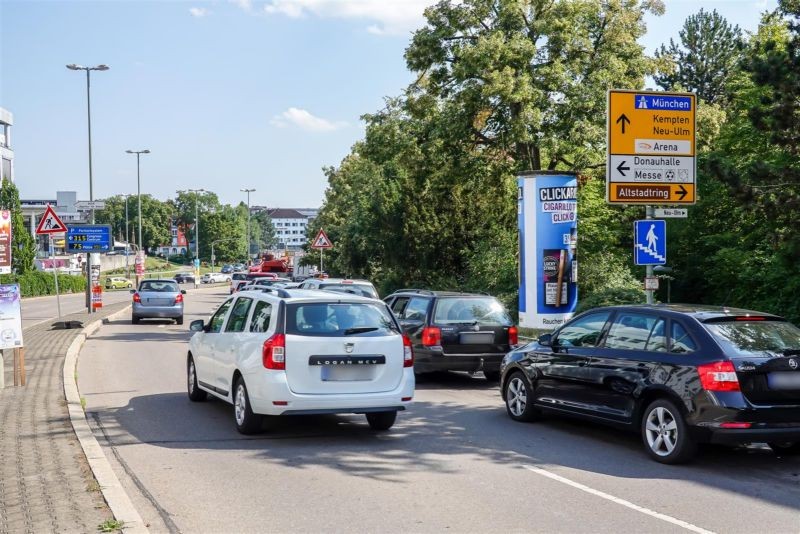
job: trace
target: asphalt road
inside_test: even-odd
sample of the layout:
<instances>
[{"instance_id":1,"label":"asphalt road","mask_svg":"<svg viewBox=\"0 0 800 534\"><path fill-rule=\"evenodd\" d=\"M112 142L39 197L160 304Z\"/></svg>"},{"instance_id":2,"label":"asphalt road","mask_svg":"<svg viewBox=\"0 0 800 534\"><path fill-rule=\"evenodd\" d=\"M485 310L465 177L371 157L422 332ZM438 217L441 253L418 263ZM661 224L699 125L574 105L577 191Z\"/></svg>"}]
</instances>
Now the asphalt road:
<instances>
[{"instance_id":1,"label":"asphalt road","mask_svg":"<svg viewBox=\"0 0 800 534\"><path fill-rule=\"evenodd\" d=\"M184 393L187 328L164 323L133 326L124 320L104 326L86 345L79 360L79 387L96 434L141 513L154 532L649 532L800 532L800 459L781 458L762 447L743 449L708 448L689 466L664 466L648 460L637 437L581 422L553 419L531 424L514 423L507 416L497 389L479 377L446 373L429 376L419 381L414 406L399 416L397 425L387 433L371 433L363 416L294 417L280 420L275 429L255 437L243 437L234 430L232 407L222 402L190 403ZM224 289L187 295L187 321L204 316L227 295Z\"/></svg>"},{"instance_id":2,"label":"asphalt road","mask_svg":"<svg viewBox=\"0 0 800 534\"><path fill-rule=\"evenodd\" d=\"M58 316L57 300L55 296L23 298L21 306L23 329L47 320L55 320ZM62 315L67 315L85 310L85 294L80 294L66 294L60 296L61 308ZM102 301L106 304L113 304L129 300L131 296L128 290L118 290L114 291L104 291Z\"/></svg>"}]
</instances>

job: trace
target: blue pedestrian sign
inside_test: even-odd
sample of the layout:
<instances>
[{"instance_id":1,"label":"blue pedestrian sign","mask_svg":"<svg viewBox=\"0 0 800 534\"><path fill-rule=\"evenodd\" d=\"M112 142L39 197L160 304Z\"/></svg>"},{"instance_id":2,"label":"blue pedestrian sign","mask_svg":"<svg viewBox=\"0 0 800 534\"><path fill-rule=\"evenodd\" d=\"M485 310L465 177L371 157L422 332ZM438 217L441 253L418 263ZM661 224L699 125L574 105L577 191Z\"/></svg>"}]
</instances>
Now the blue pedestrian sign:
<instances>
[{"instance_id":1,"label":"blue pedestrian sign","mask_svg":"<svg viewBox=\"0 0 800 534\"><path fill-rule=\"evenodd\" d=\"M666 222L663 220L639 220L634 222L634 256L636 265L662 265L666 264Z\"/></svg>"},{"instance_id":2,"label":"blue pedestrian sign","mask_svg":"<svg viewBox=\"0 0 800 534\"><path fill-rule=\"evenodd\" d=\"M200 267L200 262L199 258L195 258L193 262L194 267L195 269L199 269Z\"/></svg>"},{"instance_id":3,"label":"blue pedestrian sign","mask_svg":"<svg viewBox=\"0 0 800 534\"><path fill-rule=\"evenodd\" d=\"M73 225L67 224L66 244L66 253L105 253L113 251L114 244L110 225Z\"/></svg>"}]
</instances>

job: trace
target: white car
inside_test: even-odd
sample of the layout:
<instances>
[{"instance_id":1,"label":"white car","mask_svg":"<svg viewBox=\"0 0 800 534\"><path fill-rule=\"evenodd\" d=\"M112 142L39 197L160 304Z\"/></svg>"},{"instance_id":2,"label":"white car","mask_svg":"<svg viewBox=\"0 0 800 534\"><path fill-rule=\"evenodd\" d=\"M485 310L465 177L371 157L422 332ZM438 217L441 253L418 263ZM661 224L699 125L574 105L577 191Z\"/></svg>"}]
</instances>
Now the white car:
<instances>
[{"instance_id":1,"label":"white car","mask_svg":"<svg viewBox=\"0 0 800 534\"><path fill-rule=\"evenodd\" d=\"M191 322L190 329L196 332L190 340L187 361L188 396L193 401L202 401L210 394L233 404L236 427L243 434L258 433L266 416L342 413L365 413L369 425L376 430L388 430L394 424L397 412L405 409L412 400L415 388L412 346L386 304L380 301L348 294L335 294L325 291L265 289L238 292L227 299L206 322L200 320Z\"/></svg>"},{"instance_id":2,"label":"white car","mask_svg":"<svg viewBox=\"0 0 800 534\"><path fill-rule=\"evenodd\" d=\"M211 272L203 275L201 279L201 283L226 283L231 282L232 279L230 274L223 273L219 272Z\"/></svg>"},{"instance_id":3,"label":"white car","mask_svg":"<svg viewBox=\"0 0 800 534\"><path fill-rule=\"evenodd\" d=\"M303 289L318 289L348 293L359 295L372 298L378 298L378 293L372 283L366 280L359 280L336 278L310 278L303 281L299 287Z\"/></svg>"}]
</instances>

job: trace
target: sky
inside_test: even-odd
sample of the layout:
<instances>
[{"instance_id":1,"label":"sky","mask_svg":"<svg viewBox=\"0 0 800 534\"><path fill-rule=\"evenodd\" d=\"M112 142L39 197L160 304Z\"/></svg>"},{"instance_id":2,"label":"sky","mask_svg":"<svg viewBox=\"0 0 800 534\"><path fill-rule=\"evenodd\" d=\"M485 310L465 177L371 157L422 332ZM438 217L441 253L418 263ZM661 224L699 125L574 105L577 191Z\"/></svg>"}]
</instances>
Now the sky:
<instances>
[{"instance_id":1,"label":"sky","mask_svg":"<svg viewBox=\"0 0 800 534\"><path fill-rule=\"evenodd\" d=\"M77 191L79 199L89 199L85 73L67 70L65 64L110 65L109 71L91 73L93 190L95 199L137 192L136 158L124 150L152 150L141 158L141 192L164 200L174 196L176 190L201 188L216 192L223 203L238 203L246 198L240 189L255 188L250 204L274 207L319 207L327 184L322 167L336 166L365 131L359 117L383 107L384 98L398 95L413 78L402 57L414 29L424 24L423 10L433 0L356 0L74 1L0 0L0 106L14 113L12 147L15 152L15 177L22 199L55 199L55 191ZM776 0L666 0L665 16L647 18L648 33L641 41L649 53L678 33L686 17L702 8L713 9L744 30L755 31L762 12L776 8Z\"/></svg>"}]
</instances>

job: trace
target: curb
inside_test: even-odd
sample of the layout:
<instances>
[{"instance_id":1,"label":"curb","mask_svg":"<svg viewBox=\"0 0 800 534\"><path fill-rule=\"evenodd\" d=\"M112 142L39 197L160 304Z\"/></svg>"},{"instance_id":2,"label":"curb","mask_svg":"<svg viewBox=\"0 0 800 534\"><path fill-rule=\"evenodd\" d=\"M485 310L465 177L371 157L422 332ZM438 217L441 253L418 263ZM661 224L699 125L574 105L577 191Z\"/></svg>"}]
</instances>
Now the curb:
<instances>
[{"instance_id":1,"label":"curb","mask_svg":"<svg viewBox=\"0 0 800 534\"><path fill-rule=\"evenodd\" d=\"M123 528L126 533L137 534L145 534L149 532L142 519L112 468L101 447L92 432L81 404L79 391L75 377L78 356L86 339L99 329L104 320L112 320L129 313L130 305L102 320L90 322L73 341L67 351L63 368L64 391L72 427L90 466L93 474L99 484L104 498L116 520L123 522Z\"/></svg>"}]
</instances>

